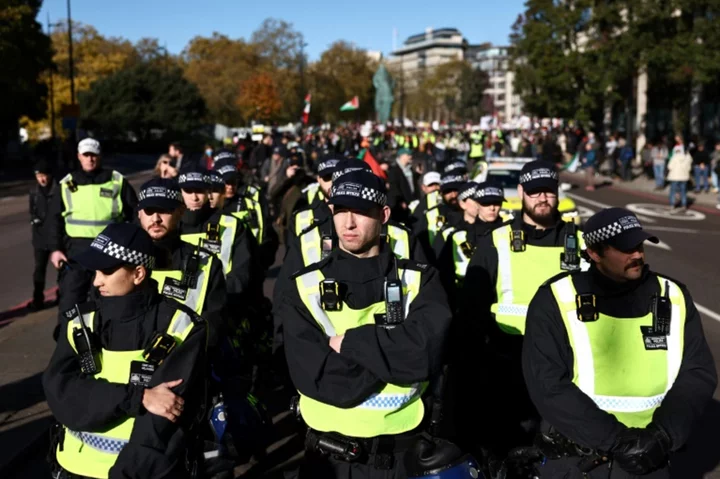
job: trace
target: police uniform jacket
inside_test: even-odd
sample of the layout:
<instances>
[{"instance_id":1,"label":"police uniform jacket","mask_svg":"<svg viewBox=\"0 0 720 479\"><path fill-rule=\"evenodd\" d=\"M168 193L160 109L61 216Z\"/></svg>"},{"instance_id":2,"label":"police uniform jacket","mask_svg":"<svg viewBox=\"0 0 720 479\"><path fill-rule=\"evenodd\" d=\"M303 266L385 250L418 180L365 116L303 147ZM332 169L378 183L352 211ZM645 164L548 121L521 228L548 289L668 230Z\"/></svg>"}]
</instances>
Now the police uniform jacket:
<instances>
[{"instance_id":1,"label":"police uniform jacket","mask_svg":"<svg viewBox=\"0 0 720 479\"><path fill-rule=\"evenodd\" d=\"M62 424L73 430L93 432L109 427L124 417L135 417L135 422L130 441L122 450L110 474L112 478L170 477L182 467L186 435L184 430L194 419L204 390L202 383L205 371L205 353L206 331L204 323L200 322L195 325L184 342L173 351L154 372L149 387L179 379L184 381L172 391L186 399L185 408L179 421L174 424L164 418L147 412L142 405L144 388L140 385L111 383L82 374L77 354L69 343L66 333L59 335L56 348L43 375L44 392L53 415ZM103 348L118 351L142 350L147 347L155 332L166 332L177 309L176 301L162 297L157 291L157 283L149 278L138 290L121 297L100 297L95 304L96 309L94 329ZM65 333L67 326L67 319L62 326Z\"/></svg>"},{"instance_id":2,"label":"police uniform jacket","mask_svg":"<svg viewBox=\"0 0 720 479\"><path fill-rule=\"evenodd\" d=\"M412 261L398 260L398 267L416 270L422 272L421 285L418 295L411 304L408 315L402 325L390 330L371 325L364 325L347 331L341 346L341 353L335 353L329 346L329 340L305 306L295 287L283 295L277 313L283 320L285 348L291 379L298 390L305 395L324 403L343 408L355 406L388 383L405 384L428 380L439 371L442 363L444 343L451 319L451 313L436 271L430 266ZM382 248L381 255L370 258L357 258L338 249L324 260L300 271L296 277L313 268L319 268L325 277L337 279L342 303L353 309L361 309L384 300L384 283L393 268L392 256L387 248Z\"/></svg>"},{"instance_id":3,"label":"police uniform jacket","mask_svg":"<svg viewBox=\"0 0 720 479\"><path fill-rule=\"evenodd\" d=\"M69 238L65 231L65 223L62 214L65 208L59 189L57 193L52 196L48 213L47 226L49 234L48 239L48 250L61 250L70 255L74 255L88 248L93 238ZM72 173L72 179L77 186L103 184L111 181L113 169L98 168L90 173L81 169ZM127 222L134 221L135 212L138 202L136 193L126 178L123 182L120 194L122 220Z\"/></svg>"},{"instance_id":4,"label":"police uniform jacket","mask_svg":"<svg viewBox=\"0 0 720 479\"><path fill-rule=\"evenodd\" d=\"M480 314L484 326L489 326L484 322L490 319L490 308L497 300L496 288L498 272L498 256L491 234L486 234L479 238L473 255L468 266L464 285L459 304L462 315L469 315L477 319ZM564 246L565 237L569 224L559 219L553 228L539 229L525 223L522 218L522 214L518 214L515 218L499 225L511 224L513 229L520 229L524 231L526 244L535 246L558 247Z\"/></svg>"},{"instance_id":5,"label":"police uniform jacket","mask_svg":"<svg viewBox=\"0 0 720 479\"><path fill-rule=\"evenodd\" d=\"M309 208L312 210L314 223L318 224L332 217L332 213L327 203L323 200L314 201ZM308 208L296 211L292 216L288 223L287 231L286 232L287 236L285 244L295 243L295 246L299 246L299 235L296 235L296 229L297 215Z\"/></svg>"},{"instance_id":6,"label":"police uniform jacket","mask_svg":"<svg viewBox=\"0 0 720 479\"><path fill-rule=\"evenodd\" d=\"M227 294L226 283L220 260L216 257L210 269L206 296L201 315L207 324L209 337L208 346L213 346L216 342L218 337L224 333L227 315ZM155 270L183 270L189 257L196 251L195 247L182 241L177 234L172 233L162 240L153 242L155 247L154 255L156 259ZM200 248L202 254L214 255L210 251Z\"/></svg>"},{"instance_id":7,"label":"police uniform jacket","mask_svg":"<svg viewBox=\"0 0 720 479\"><path fill-rule=\"evenodd\" d=\"M423 215L412 227L413 231L413 235L424 252L426 257L431 264L435 265L437 258L429 237L427 215ZM457 227L464 223L462 210L457 207L452 207L443 203L436 206L440 215L445 217L446 220L445 225L453 226Z\"/></svg>"},{"instance_id":8,"label":"police uniform jacket","mask_svg":"<svg viewBox=\"0 0 720 479\"><path fill-rule=\"evenodd\" d=\"M529 394L544 420L568 438L586 447L606 451L612 447L618 433L625 428L613 415L602 410L573 383L573 354L560 311L549 284L567 273L563 273L550 280L538 290L529 307L522 357L523 370ZM674 451L686 444L692 426L699 417L716 387L717 379L713 358L704 337L701 318L686 287L678 282L686 302L683 357L677 378L653 416L653 422L661 426L671 438ZM617 283L602 274L592 265L589 271L572 274L576 290L595 294L597 312L619 318L636 318L649 314L652 295L660 294L660 284L655 273L646 266L640 279L626 283Z\"/></svg>"},{"instance_id":9,"label":"police uniform jacket","mask_svg":"<svg viewBox=\"0 0 720 479\"><path fill-rule=\"evenodd\" d=\"M51 241L48 239L55 233L50 229L53 225L53 221L49 219L49 211L54 198L60 195L60 189L58 183L52 178L48 185L43 187L36 183L31 190L29 197L29 208L32 224L32 244L35 249L40 249L49 250Z\"/></svg>"},{"instance_id":10,"label":"police uniform jacket","mask_svg":"<svg viewBox=\"0 0 720 479\"><path fill-rule=\"evenodd\" d=\"M253 285L253 281L263 276L257 252L257 243L251 232L242 222L238 220L238 231L235 236L232 252L232 270L225 276L228 295L228 300L232 303L239 301L241 296L246 297L254 292L262 291L262 280ZM209 207L206 203L200 210L185 210L179 229L180 235L202 233L206 232L206 226L210 223L219 224L222 213Z\"/></svg>"}]
</instances>

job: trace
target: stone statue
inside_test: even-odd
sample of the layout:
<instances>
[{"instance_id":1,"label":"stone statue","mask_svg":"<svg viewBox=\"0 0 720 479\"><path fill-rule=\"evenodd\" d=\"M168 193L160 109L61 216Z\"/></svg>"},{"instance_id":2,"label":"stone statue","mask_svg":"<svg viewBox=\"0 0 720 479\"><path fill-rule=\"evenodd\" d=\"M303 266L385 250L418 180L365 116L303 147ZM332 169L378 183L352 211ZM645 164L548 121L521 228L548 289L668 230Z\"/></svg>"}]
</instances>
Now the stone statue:
<instances>
[{"instance_id":1,"label":"stone statue","mask_svg":"<svg viewBox=\"0 0 720 479\"><path fill-rule=\"evenodd\" d=\"M373 77L373 83L376 91L375 98L375 109L377 113L377 119L378 123L383 124L389 120L394 97L393 96L393 91L395 83L387 70L383 64L381 64Z\"/></svg>"}]
</instances>

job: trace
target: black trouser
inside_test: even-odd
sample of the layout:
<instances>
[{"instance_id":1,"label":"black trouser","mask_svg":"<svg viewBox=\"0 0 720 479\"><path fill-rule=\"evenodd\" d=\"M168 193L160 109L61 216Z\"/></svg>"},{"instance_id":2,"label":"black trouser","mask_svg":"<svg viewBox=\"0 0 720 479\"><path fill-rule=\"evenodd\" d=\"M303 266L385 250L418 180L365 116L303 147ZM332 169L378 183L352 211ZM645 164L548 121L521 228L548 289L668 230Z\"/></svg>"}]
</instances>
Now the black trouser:
<instances>
[{"instance_id":1,"label":"black trouser","mask_svg":"<svg viewBox=\"0 0 720 479\"><path fill-rule=\"evenodd\" d=\"M43 302L44 300L45 279L47 266L51 252L49 250L42 248L34 248L34 255L35 265L33 277L33 301L38 302Z\"/></svg>"},{"instance_id":2,"label":"black trouser","mask_svg":"<svg viewBox=\"0 0 720 479\"><path fill-rule=\"evenodd\" d=\"M670 471L667 467L649 474L641 476L630 474L624 471L618 465L613 465L611 470L609 464L602 465L584 475L577 466L580 458L575 457L556 460L549 460L543 465L536 466L536 469L541 479L636 479L670 479Z\"/></svg>"},{"instance_id":3,"label":"black trouser","mask_svg":"<svg viewBox=\"0 0 720 479\"><path fill-rule=\"evenodd\" d=\"M405 451L393 453L393 465L391 469L376 469L370 460L370 464L360 463L351 463L338 460L328 456L324 457L314 453L306 452L304 461L299 468L285 473L285 479L406 479L407 475L403 462Z\"/></svg>"}]
</instances>

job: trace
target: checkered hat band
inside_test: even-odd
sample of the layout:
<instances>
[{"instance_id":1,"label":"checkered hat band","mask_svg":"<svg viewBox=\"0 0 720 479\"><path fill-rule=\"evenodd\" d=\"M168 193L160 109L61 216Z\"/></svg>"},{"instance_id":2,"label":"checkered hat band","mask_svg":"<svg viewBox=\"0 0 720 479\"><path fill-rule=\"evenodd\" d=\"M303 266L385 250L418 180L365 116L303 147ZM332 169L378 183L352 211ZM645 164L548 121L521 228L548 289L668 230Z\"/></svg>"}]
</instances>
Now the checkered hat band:
<instances>
[{"instance_id":1,"label":"checkered hat band","mask_svg":"<svg viewBox=\"0 0 720 479\"><path fill-rule=\"evenodd\" d=\"M489 188L483 188L477 191L476 197L480 198L487 197L489 196L496 197L503 197L503 192L501 189L492 187L487 187Z\"/></svg>"},{"instance_id":2,"label":"checkered hat band","mask_svg":"<svg viewBox=\"0 0 720 479\"><path fill-rule=\"evenodd\" d=\"M339 160L326 160L328 161L321 162L318 166L318 173L319 173L326 169L333 168L339 163Z\"/></svg>"},{"instance_id":3,"label":"checkered hat band","mask_svg":"<svg viewBox=\"0 0 720 479\"><path fill-rule=\"evenodd\" d=\"M624 227L618 221L612 223L594 231L584 233L584 239L587 245L592 245L604 242L628 230L628 229L639 228L640 224L636 226Z\"/></svg>"},{"instance_id":4,"label":"checkered hat band","mask_svg":"<svg viewBox=\"0 0 720 479\"><path fill-rule=\"evenodd\" d=\"M526 183L533 180L541 179L545 179L558 180L559 178L558 174L553 170L546 168L540 168L526 173L520 176L520 184Z\"/></svg>"},{"instance_id":5,"label":"checkered hat band","mask_svg":"<svg viewBox=\"0 0 720 479\"><path fill-rule=\"evenodd\" d=\"M104 254L120 260L124 262L138 266L144 266L149 269L153 268L155 263L155 259L153 256L133 250L118 244L112 241L108 241L106 245L101 250ZM92 246L97 249L101 249L98 246Z\"/></svg>"},{"instance_id":6,"label":"checkered hat band","mask_svg":"<svg viewBox=\"0 0 720 479\"><path fill-rule=\"evenodd\" d=\"M220 184L224 185L225 183L221 175L209 175L210 182L213 184L217 184L220 185Z\"/></svg>"},{"instance_id":7,"label":"checkered hat band","mask_svg":"<svg viewBox=\"0 0 720 479\"><path fill-rule=\"evenodd\" d=\"M334 186L331 191L331 196L335 197L338 196L350 196L373 202L380 206L385 206L387 203L387 195L375 189L363 186L359 189L351 189L341 188L347 184L341 184L339 188Z\"/></svg>"},{"instance_id":8,"label":"checkered hat band","mask_svg":"<svg viewBox=\"0 0 720 479\"><path fill-rule=\"evenodd\" d=\"M164 198L177 201L181 201L181 194L179 190L170 189L163 187L158 187L154 186L140 191L138 195L138 200L142 201L149 198Z\"/></svg>"},{"instance_id":9,"label":"checkered hat band","mask_svg":"<svg viewBox=\"0 0 720 479\"><path fill-rule=\"evenodd\" d=\"M470 188L467 190L458 195L459 200L464 200L472 197L476 195L477 191L477 189L473 187L474 188Z\"/></svg>"},{"instance_id":10,"label":"checkered hat band","mask_svg":"<svg viewBox=\"0 0 720 479\"><path fill-rule=\"evenodd\" d=\"M178 180L179 184L194 182L210 183L209 176L202 173L196 172L191 172L187 173L179 174Z\"/></svg>"},{"instance_id":11,"label":"checkered hat band","mask_svg":"<svg viewBox=\"0 0 720 479\"><path fill-rule=\"evenodd\" d=\"M449 176L442 178L441 183L443 185L452 183L465 182L465 180L464 176L460 175L452 175L454 176Z\"/></svg>"},{"instance_id":12,"label":"checkered hat band","mask_svg":"<svg viewBox=\"0 0 720 479\"><path fill-rule=\"evenodd\" d=\"M237 168L233 165L227 165L218 169L217 172L223 175L230 173L233 173L237 171Z\"/></svg>"}]
</instances>

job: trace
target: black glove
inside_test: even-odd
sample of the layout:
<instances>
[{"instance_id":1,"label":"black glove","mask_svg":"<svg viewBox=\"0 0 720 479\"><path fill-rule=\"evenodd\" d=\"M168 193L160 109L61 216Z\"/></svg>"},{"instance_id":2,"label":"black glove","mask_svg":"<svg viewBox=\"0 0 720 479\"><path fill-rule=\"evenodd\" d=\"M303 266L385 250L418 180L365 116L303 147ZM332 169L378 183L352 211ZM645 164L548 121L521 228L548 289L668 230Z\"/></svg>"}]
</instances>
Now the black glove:
<instances>
[{"instance_id":1,"label":"black glove","mask_svg":"<svg viewBox=\"0 0 720 479\"><path fill-rule=\"evenodd\" d=\"M661 427L651 423L645 429L635 428L628 428L619 434L611 450L614 462L626 472L639 475L646 474L660 468L665 465L672 445L671 439Z\"/></svg>"}]
</instances>

